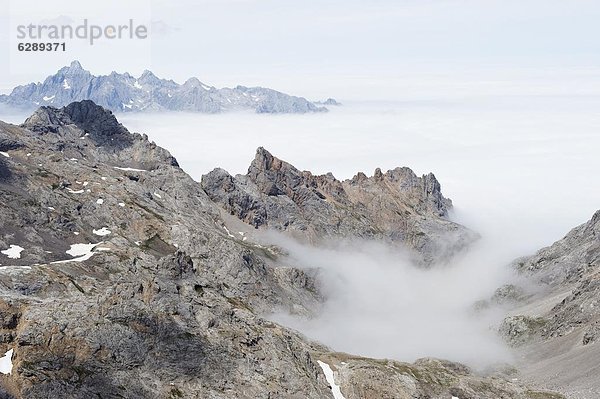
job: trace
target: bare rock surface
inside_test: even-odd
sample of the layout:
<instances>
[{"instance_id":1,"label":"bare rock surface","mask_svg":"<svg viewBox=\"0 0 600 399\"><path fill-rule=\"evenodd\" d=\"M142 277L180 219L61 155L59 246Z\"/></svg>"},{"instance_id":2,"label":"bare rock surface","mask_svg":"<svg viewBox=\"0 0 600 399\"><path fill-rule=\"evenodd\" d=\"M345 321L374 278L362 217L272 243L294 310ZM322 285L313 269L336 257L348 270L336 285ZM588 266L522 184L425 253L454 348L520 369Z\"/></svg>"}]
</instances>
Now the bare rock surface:
<instances>
[{"instance_id":1,"label":"bare rock surface","mask_svg":"<svg viewBox=\"0 0 600 399\"><path fill-rule=\"evenodd\" d=\"M508 375L490 375L485 378L475 376L469 368L459 363L429 358L420 359L411 364L388 360L377 360L358 357L340 353L329 353L319 357L334 370L334 378L338 381L345 399L361 399L365 398L380 399L402 399L425 398L435 399L458 398L556 399L565 399L562 395L550 391L531 389L517 383L507 381Z\"/></svg>"},{"instance_id":2,"label":"bare rock surface","mask_svg":"<svg viewBox=\"0 0 600 399\"><path fill-rule=\"evenodd\" d=\"M319 303L318 291L307 289L313 281L301 271L270 265L264 248L229 237L215 205L207 197L198 184L185 174L171 155L139 134L130 134L109 112L90 102L80 102L61 109L41 108L20 127L0 123L0 133L17 144L0 162L7 173L0 182L0 249L16 245L24 248L17 258L0 255L2 353L13 348L13 373L0 377L8 394L21 398L157 397L256 398L277 397L322 398L328 390L308 352L318 347L295 334L256 315L279 306L303 312ZM88 258L69 252L75 245L91 245Z\"/></svg>"},{"instance_id":3,"label":"bare rock surface","mask_svg":"<svg viewBox=\"0 0 600 399\"><path fill-rule=\"evenodd\" d=\"M597 342L600 320L600 211L597 211L589 221L571 230L564 238L530 256L517 259L513 266L535 286L539 288L536 294L519 298L500 328L500 333L513 345L518 346L524 376L537 383L564 392L570 397L580 399L600 398L600 379L597 372L600 349Z\"/></svg>"},{"instance_id":4,"label":"bare rock surface","mask_svg":"<svg viewBox=\"0 0 600 399\"><path fill-rule=\"evenodd\" d=\"M397 168L384 173L378 168L371 178L360 172L350 180L339 181L331 174L316 176L309 172L299 170L290 164L275 157L263 148L259 148L246 174L233 177L221 169L216 169L202 177L202 186L209 198L219 204L229 213L256 228L268 228L284 231L312 242L334 237L352 237L383 240L400 244L412 250L417 261L426 264L445 261L477 239L477 234L447 218L453 203L442 195L440 184L432 173L418 177L408 168Z\"/></svg>"}]
</instances>

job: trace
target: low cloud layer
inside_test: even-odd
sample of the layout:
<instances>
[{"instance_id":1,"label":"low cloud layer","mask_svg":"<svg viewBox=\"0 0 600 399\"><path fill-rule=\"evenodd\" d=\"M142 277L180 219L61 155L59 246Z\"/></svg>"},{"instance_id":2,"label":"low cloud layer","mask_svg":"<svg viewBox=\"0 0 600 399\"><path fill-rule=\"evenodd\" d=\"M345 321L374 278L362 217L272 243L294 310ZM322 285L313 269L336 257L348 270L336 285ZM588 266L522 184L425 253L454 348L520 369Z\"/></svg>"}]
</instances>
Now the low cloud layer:
<instances>
[{"instance_id":1,"label":"low cloud layer","mask_svg":"<svg viewBox=\"0 0 600 399\"><path fill-rule=\"evenodd\" d=\"M318 317L308 319L284 313L272 315L273 319L298 330L336 350L370 357L412 361L422 357L432 356L463 362L478 368L484 368L498 363L512 361L510 353L492 328L501 320L502 311L478 313L473 306L478 299L487 298L500 282L509 281L512 277L509 271L495 259L496 252L484 242L477 244L471 252L456 259L451 265L426 269L414 267L401 250L391 248L379 243L367 242L344 242L330 243L320 248L311 247L277 236L271 236L269 242L275 241L289 252L289 264L306 268L319 267L319 278L326 301Z\"/></svg>"}]
</instances>

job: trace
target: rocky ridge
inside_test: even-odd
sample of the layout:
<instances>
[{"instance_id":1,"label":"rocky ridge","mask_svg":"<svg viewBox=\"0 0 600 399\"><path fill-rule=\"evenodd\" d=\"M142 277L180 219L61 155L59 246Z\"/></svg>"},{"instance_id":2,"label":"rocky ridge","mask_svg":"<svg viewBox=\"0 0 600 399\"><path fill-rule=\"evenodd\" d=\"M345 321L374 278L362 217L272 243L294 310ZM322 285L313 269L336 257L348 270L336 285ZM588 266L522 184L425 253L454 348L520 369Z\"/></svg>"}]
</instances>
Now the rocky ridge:
<instances>
[{"instance_id":1,"label":"rocky ridge","mask_svg":"<svg viewBox=\"0 0 600 399\"><path fill-rule=\"evenodd\" d=\"M517 259L512 266L528 281L528 285L538 288L528 295L522 295L514 302L510 314L500 326L500 332L512 345L517 347L522 359L524 375L551 388L561 388L572 398L594 398L600 396L600 383L594 370L600 351L600 346L596 344L600 339L600 211L597 211L589 221L571 230L564 238L530 256Z\"/></svg>"},{"instance_id":2,"label":"rocky ridge","mask_svg":"<svg viewBox=\"0 0 600 399\"><path fill-rule=\"evenodd\" d=\"M48 77L42 83L32 83L14 88L10 95L0 95L0 102L13 106L31 108L47 105L58 107L67 105L74 101L91 100L100 105L115 112L146 111L185 111L207 113L217 113L236 110L252 110L258 113L293 113L326 112L327 108L318 106L302 97L292 96L267 88L238 86L234 88L217 88L205 84L192 77L182 84L159 78L149 71L145 71L137 78L127 73L122 74L114 72L105 76L96 76L84 69L79 62L73 61L70 65L60 69L57 73Z\"/></svg>"},{"instance_id":3,"label":"rocky ridge","mask_svg":"<svg viewBox=\"0 0 600 399\"><path fill-rule=\"evenodd\" d=\"M309 172L299 170L290 164L275 157L263 148L259 148L246 174L233 177L221 169L216 169L202 177L202 186L209 198L223 207L225 211L254 227L280 230L312 242L338 237L382 240L403 245L412 250L416 259L421 263L428 265L446 260L472 243L479 236L447 218L453 203L442 195L440 184L432 173L418 177L410 168L397 168L384 173L378 168L371 178L360 172L351 179L339 182L332 174L316 176Z\"/></svg>"}]
</instances>

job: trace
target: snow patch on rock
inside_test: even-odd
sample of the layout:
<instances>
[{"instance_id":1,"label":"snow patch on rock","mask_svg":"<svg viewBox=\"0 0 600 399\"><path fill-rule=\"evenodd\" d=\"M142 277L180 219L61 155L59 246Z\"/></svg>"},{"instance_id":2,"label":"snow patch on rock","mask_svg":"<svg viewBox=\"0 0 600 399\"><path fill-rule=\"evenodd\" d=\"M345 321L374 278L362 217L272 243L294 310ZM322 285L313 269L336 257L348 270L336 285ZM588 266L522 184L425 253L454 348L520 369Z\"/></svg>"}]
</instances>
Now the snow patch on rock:
<instances>
[{"instance_id":1,"label":"snow patch on rock","mask_svg":"<svg viewBox=\"0 0 600 399\"><path fill-rule=\"evenodd\" d=\"M12 370L13 367L12 362L13 349L9 349L0 359L0 373L5 374L11 374Z\"/></svg>"},{"instance_id":2,"label":"snow patch on rock","mask_svg":"<svg viewBox=\"0 0 600 399\"><path fill-rule=\"evenodd\" d=\"M118 170L125 171L132 171L143 172L147 172L147 170L141 169L132 168L128 167L122 168L124 167L115 167L113 168Z\"/></svg>"},{"instance_id":3,"label":"snow patch on rock","mask_svg":"<svg viewBox=\"0 0 600 399\"><path fill-rule=\"evenodd\" d=\"M326 363L319 361L317 361L321 367L325 375L326 379L330 386L333 394L334 399L346 399L341 392L340 387L335 384L333 371L330 366Z\"/></svg>"},{"instance_id":4,"label":"snow patch on rock","mask_svg":"<svg viewBox=\"0 0 600 399\"><path fill-rule=\"evenodd\" d=\"M71 188L67 188L67 191L70 193L75 194L79 194L84 193L84 190L83 189L79 190L72 190Z\"/></svg>"},{"instance_id":5,"label":"snow patch on rock","mask_svg":"<svg viewBox=\"0 0 600 399\"><path fill-rule=\"evenodd\" d=\"M93 233L96 235L101 236L105 236L111 234L111 231L106 227L102 227L102 228L97 230L93 230Z\"/></svg>"},{"instance_id":6,"label":"snow patch on rock","mask_svg":"<svg viewBox=\"0 0 600 399\"><path fill-rule=\"evenodd\" d=\"M9 245L11 246L7 249L2 251L0 251L1 253L6 255L11 259L19 259L21 256L21 252L25 249L17 245Z\"/></svg>"},{"instance_id":7,"label":"snow patch on rock","mask_svg":"<svg viewBox=\"0 0 600 399\"><path fill-rule=\"evenodd\" d=\"M83 244L72 244L69 250L66 251L67 254L72 256L75 258L65 260L52 262L52 264L58 264L70 262L74 261L75 262L81 262L91 258L94 254L93 249L102 242L94 244L93 243Z\"/></svg>"}]
</instances>

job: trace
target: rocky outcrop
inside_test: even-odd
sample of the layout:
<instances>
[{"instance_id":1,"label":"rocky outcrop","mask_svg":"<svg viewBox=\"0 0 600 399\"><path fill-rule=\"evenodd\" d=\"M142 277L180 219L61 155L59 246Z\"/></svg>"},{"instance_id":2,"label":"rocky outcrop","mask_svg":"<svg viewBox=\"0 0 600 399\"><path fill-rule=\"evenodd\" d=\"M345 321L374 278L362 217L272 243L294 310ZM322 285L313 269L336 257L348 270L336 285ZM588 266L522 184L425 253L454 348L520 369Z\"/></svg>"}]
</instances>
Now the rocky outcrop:
<instances>
[{"instance_id":1,"label":"rocky outcrop","mask_svg":"<svg viewBox=\"0 0 600 399\"><path fill-rule=\"evenodd\" d=\"M216 169L202 178L202 186L209 198L219 204L229 213L256 228L270 228L287 232L314 242L323 238L344 237L354 237L366 239L379 239L402 244L414 251L416 259L421 263L429 264L447 259L470 244L477 238L476 234L448 219L448 212L452 205L451 201L443 197L439 183L432 173L418 178L409 168L397 168L383 173L379 168L371 178L360 172L350 180L339 181L331 174L317 176L299 169L275 157L263 148L259 148L245 176L232 176L222 169Z\"/></svg>"},{"instance_id":2,"label":"rocky outcrop","mask_svg":"<svg viewBox=\"0 0 600 399\"><path fill-rule=\"evenodd\" d=\"M533 390L519 384L507 382L507 375L493 375L486 378L477 377L469 368L461 364L442 360L428 358L420 359L411 364L388 360L378 360L363 358L342 353L329 353L319 357L334 370L334 378L338 381L345 399L381 398L394 398L401 399L424 398L438 399L455 398L490 398L533 399L565 399L562 395L553 392L540 390Z\"/></svg>"},{"instance_id":3,"label":"rocky outcrop","mask_svg":"<svg viewBox=\"0 0 600 399\"><path fill-rule=\"evenodd\" d=\"M580 280L588 273L597 271L600 264L600 209L592 217L589 221L573 229L562 239L550 246L539 250L535 255L519 259L514 263L517 269L526 273L533 275L543 283L552 286L557 286L566 282L576 282Z\"/></svg>"},{"instance_id":4,"label":"rocky outcrop","mask_svg":"<svg viewBox=\"0 0 600 399\"><path fill-rule=\"evenodd\" d=\"M106 76L95 76L83 68L79 62L73 61L70 66L62 68L54 75L48 77L41 83L32 83L14 88L10 95L0 95L0 102L19 107L35 108L46 105L58 107L67 105L74 101L91 100L100 105L115 112L172 110L177 111L187 111L207 113L216 113L233 110L253 110L258 113L295 113L326 112L327 108L318 106L304 98L289 95L267 88L238 86L234 88L217 88L203 84L196 78L191 78L182 84L159 78L149 71L144 71L138 79L127 73L121 74L114 72Z\"/></svg>"},{"instance_id":5,"label":"rocky outcrop","mask_svg":"<svg viewBox=\"0 0 600 399\"><path fill-rule=\"evenodd\" d=\"M544 318L538 317L539 318L525 316L519 315L521 316L511 316L504 319L499 329L500 334L513 346L520 346L529 343L537 337L544 335L547 322Z\"/></svg>"},{"instance_id":6,"label":"rocky outcrop","mask_svg":"<svg viewBox=\"0 0 600 399\"><path fill-rule=\"evenodd\" d=\"M600 348L596 345L600 320L600 211L597 211L589 221L573 229L562 239L530 256L517 259L513 265L526 280L526 285L538 287L531 295L522 295L512 303L511 315L505 319L498 332L510 343L520 347L524 373L527 377L551 387L560 387L575 398L594 398L600 394L600 381L588 372L595 367Z\"/></svg>"},{"instance_id":7,"label":"rocky outcrop","mask_svg":"<svg viewBox=\"0 0 600 399\"><path fill-rule=\"evenodd\" d=\"M566 236L549 247L541 249L534 256L521 258L515 261L514 266L522 273L545 287L540 297L551 296L558 292L566 293L543 316L548 320L547 332L543 336L548 338L568 334L585 326L600 321L600 310L597 306L600 292L600 211L597 211L588 222L573 229ZM539 301L539 296L533 299Z\"/></svg>"},{"instance_id":8,"label":"rocky outcrop","mask_svg":"<svg viewBox=\"0 0 600 399\"><path fill-rule=\"evenodd\" d=\"M44 106L35 111L21 126L34 132L45 133L49 132L57 133L62 126L73 125L84 132L84 137L88 137L98 145L121 149L131 146L133 142L133 137L117 120L111 112L97 105L93 101L86 100L77 103L73 103L59 110L59 109Z\"/></svg>"}]
</instances>

